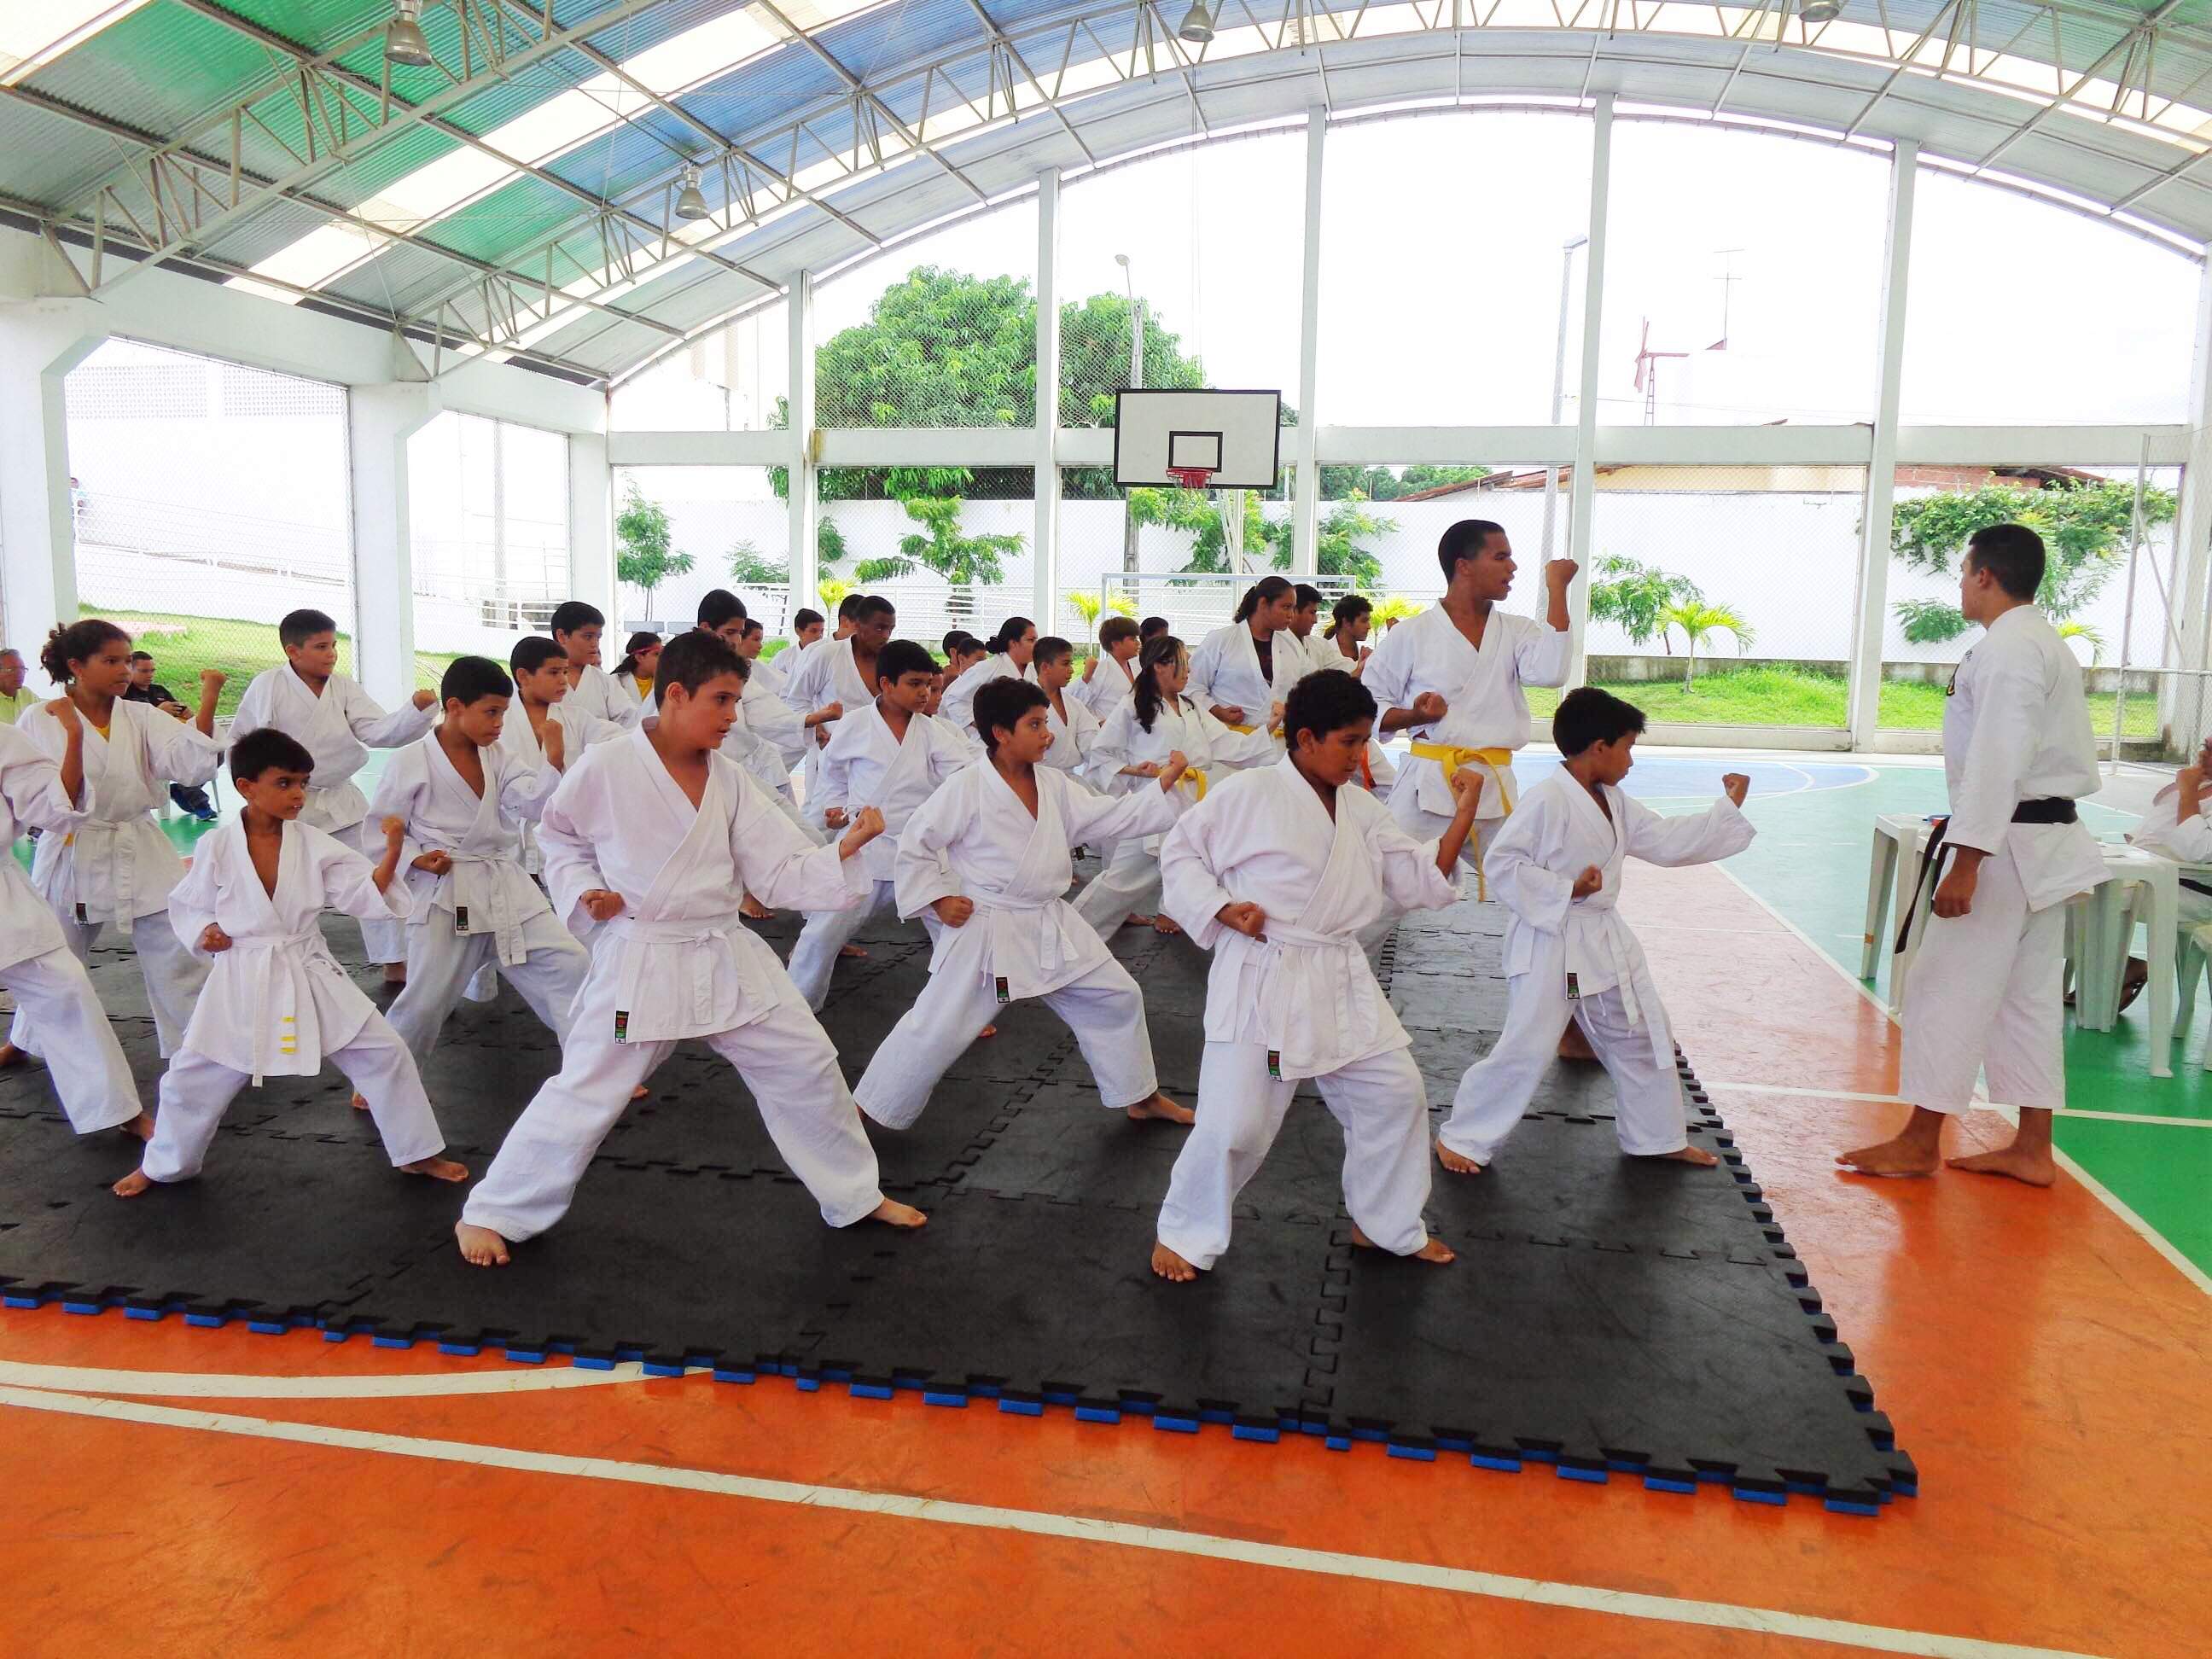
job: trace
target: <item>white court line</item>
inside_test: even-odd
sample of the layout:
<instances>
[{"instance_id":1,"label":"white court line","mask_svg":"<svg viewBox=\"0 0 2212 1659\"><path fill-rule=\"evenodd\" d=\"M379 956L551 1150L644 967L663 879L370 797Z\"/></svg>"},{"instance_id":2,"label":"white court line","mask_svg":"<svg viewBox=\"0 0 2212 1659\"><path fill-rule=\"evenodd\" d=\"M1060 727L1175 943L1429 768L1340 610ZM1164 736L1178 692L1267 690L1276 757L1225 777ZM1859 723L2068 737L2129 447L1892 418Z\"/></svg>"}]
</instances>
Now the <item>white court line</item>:
<instances>
[{"instance_id":1,"label":"white court line","mask_svg":"<svg viewBox=\"0 0 2212 1659\"><path fill-rule=\"evenodd\" d=\"M1669 1597L1055 1513L765 1479L709 1470L574 1455L168 1407L100 1397L0 1387L0 1406L477 1466L672 1489L769 1503L1054 1538L1665 1622L1669 1624L1753 1632L1937 1659L2087 1659L2065 1650L1991 1642L1724 1603Z\"/></svg>"},{"instance_id":2,"label":"white court line","mask_svg":"<svg viewBox=\"0 0 2212 1659\"><path fill-rule=\"evenodd\" d=\"M526 1369L507 1366L497 1370L308 1376L220 1373L161 1372L53 1365L0 1360L0 1385L168 1397L303 1399L393 1398L525 1393L649 1381L640 1364L626 1362L606 1370L574 1366Z\"/></svg>"}]
</instances>

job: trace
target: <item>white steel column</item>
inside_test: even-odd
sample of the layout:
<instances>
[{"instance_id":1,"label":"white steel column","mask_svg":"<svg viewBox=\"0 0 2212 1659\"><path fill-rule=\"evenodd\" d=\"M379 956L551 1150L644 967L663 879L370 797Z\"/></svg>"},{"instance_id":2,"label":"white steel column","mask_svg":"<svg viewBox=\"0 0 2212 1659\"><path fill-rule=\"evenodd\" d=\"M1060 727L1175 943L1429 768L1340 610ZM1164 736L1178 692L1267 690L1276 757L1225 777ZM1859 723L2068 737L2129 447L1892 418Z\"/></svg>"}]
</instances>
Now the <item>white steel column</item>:
<instances>
[{"instance_id":1,"label":"white steel column","mask_svg":"<svg viewBox=\"0 0 2212 1659\"><path fill-rule=\"evenodd\" d=\"M2201 279L2188 418L2191 428L2175 532L2180 576L2171 599L2183 643L2180 666L2201 670L2212 665L2212 627L2208 627L2208 557L2212 555L2212 263L2209 263ZM2205 678L2191 677L2176 680L2163 723L2173 749L2190 753L2205 735L2212 714Z\"/></svg>"},{"instance_id":2,"label":"white steel column","mask_svg":"<svg viewBox=\"0 0 2212 1659\"><path fill-rule=\"evenodd\" d=\"M406 702L416 689L407 445L410 436L434 418L441 405L433 387L423 381L350 387L348 410L355 598L355 673L373 696L389 708Z\"/></svg>"},{"instance_id":3,"label":"white steel column","mask_svg":"<svg viewBox=\"0 0 2212 1659\"><path fill-rule=\"evenodd\" d=\"M1061 482L1056 458L1060 407L1057 367L1060 355L1060 308L1058 270L1060 173L1057 167L1045 169L1038 178L1036 283L1035 391L1036 459L1032 615L1042 632L1059 632L1059 529Z\"/></svg>"},{"instance_id":4,"label":"white steel column","mask_svg":"<svg viewBox=\"0 0 2212 1659\"><path fill-rule=\"evenodd\" d=\"M819 578L815 471L814 337L811 274L802 270L794 277L787 292L788 366L787 420L792 447L787 463L788 550L791 610L817 606Z\"/></svg>"},{"instance_id":5,"label":"white steel column","mask_svg":"<svg viewBox=\"0 0 2212 1659\"><path fill-rule=\"evenodd\" d=\"M604 434L568 434L569 597L592 604L611 618L609 632L622 632L628 627L619 615L620 595L616 577L612 525L612 485Z\"/></svg>"},{"instance_id":6,"label":"white steel column","mask_svg":"<svg viewBox=\"0 0 2212 1659\"><path fill-rule=\"evenodd\" d=\"M1297 471L1295 495L1292 574L1310 578L1317 570L1319 468L1316 457L1319 299L1323 173L1328 118L1325 108L1310 110L1305 184L1298 419L1294 451Z\"/></svg>"},{"instance_id":7,"label":"white steel column","mask_svg":"<svg viewBox=\"0 0 2212 1659\"><path fill-rule=\"evenodd\" d=\"M1890 558L1899 408L1917 158L1917 142L1902 138L1894 144L1888 211L1886 260L1881 298L1877 395L1864 507L1850 679L1848 723L1854 749L1871 747L1878 724L1887 617L1887 577Z\"/></svg>"},{"instance_id":8,"label":"white steel column","mask_svg":"<svg viewBox=\"0 0 2212 1659\"><path fill-rule=\"evenodd\" d=\"M38 651L51 627L77 615L75 537L64 385L67 374L101 343L101 332L83 301L32 302L0 306L0 641L21 651L40 690L44 680L36 665Z\"/></svg>"},{"instance_id":9,"label":"white steel column","mask_svg":"<svg viewBox=\"0 0 2212 1659\"><path fill-rule=\"evenodd\" d=\"M1570 503L1568 556L1581 566L1569 592L1571 640L1568 686L1581 685L1586 678L1588 609L1589 588L1600 354L1608 236L1610 149L1613 124L1613 95L1608 92L1597 96L1594 112L1584 295L1580 349L1577 436Z\"/></svg>"}]
</instances>

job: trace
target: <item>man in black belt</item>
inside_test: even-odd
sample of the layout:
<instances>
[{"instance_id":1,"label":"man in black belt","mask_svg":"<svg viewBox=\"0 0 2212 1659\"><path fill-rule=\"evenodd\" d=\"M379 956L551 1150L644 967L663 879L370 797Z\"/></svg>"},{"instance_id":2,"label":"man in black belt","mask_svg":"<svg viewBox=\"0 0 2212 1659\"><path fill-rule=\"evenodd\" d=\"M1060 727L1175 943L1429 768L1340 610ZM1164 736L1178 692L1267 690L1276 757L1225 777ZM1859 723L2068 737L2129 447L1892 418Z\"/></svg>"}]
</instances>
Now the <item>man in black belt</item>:
<instances>
[{"instance_id":1,"label":"man in black belt","mask_svg":"<svg viewBox=\"0 0 2212 1659\"><path fill-rule=\"evenodd\" d=\"M1948 1160L1952 1167L2048 1187L2055 1178L2051 1112L2064 1104L2062 1008L2064 902L2103 878L2102 855L2075 816L2075 801L2100 787L2080 665L2033 602L2045 572L2045 547L2033 531L2010 524L1984 528L1970 538L1961 574L1961 611L1985 633L1959 665L1946 707L1942 737L1951 811L1934 864L1939 878L1925 933L1905 988L1899 1094L1914 1103L1910 1121L1894 1139L1840 1155L1838 1163L1867 1176L1927 1176L1939 1168L1944 1118L1969 1108L1978 1072L1985 1069L1991 1103L2019 1110L2019 1130L2002 1150Z\"/></svg>"},{"instance_id":2,"label":"man in black belt","mask_svg":"<svg viewBox=\"0 0 2212 1659\"><path fill-rule=\"evenodd\" d=\"M134 651L130 658L131 680L123 695L124 700L153 704L180 720L190 720L190 711L179 702L168 689L155 682L155 661L149 652ZM218 816L206 791L197 787L173 783L169 785L169 794L179 809L203 822L211 822Z\"/></svg>"}]
</instances>

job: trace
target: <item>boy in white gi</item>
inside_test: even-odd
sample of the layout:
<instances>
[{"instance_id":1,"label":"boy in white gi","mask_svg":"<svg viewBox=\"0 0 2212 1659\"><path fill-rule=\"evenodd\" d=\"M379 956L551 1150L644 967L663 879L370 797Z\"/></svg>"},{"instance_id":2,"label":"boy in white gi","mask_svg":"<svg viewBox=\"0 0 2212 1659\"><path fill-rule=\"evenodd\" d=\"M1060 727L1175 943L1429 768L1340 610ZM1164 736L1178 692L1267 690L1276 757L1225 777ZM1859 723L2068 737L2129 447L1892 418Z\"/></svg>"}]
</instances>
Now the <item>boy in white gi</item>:
<instances>
[{"instance_id":1,"label":"boy in white gi","mask_svg":"<svg viewBox=\"0 0 2212 1659\"><path fill-rule=\"evenodd\" d=\"M571 662L574 684L569 697L574 713L590 715L631 730L638 724L644 708L643 702L633 701L601 666L605 616L598 608L580 600L569 600L556 607L550 618L547 629Z\"/></svg>"},{"instance_id":2,"label":"boy in white gi","mask_svg":"<svg viewBox=\"0 0 2212 1659\"><path fill-rule=\"evenodd\" d=\"M409 705L387 714L354 678L337 672L337 647L335 623L319 610L299 610L284 616L277 628L288 665L257 674L240 700L230 732L233 741L264 726L283 731L307 748L314 762L314 776L301 822L338 837L373 860L381 845L380 832L368 818L368 800L354 780L373 747L397 749L418 740L435 720L436 698L427 689L416 690ZM404 927L386 916L365 918L362 933L368 962L385 966L387 982L404 981L406 951Z\"/></svg>"},{"instance_id":3,"label":"boy in white gi","mask_svg":"<svg viewBox=\"0 0 2212 1659\"><path fill-rule=\"evenodd\" d=\"M1437 1146L1439 1160L1454 1173L1479 1174L1516 1126L1576 1013L1616 1088L1616 1132L1623 1153L1711 1166L1715 1156L1688 1145L1669 1024L1638 942L1616 910L1626 857L1671 867L1725 859L1750 844L1755 830L1740 810L1750 781L1741 774L1723 776L1724 797L1699 816L1665 819L1620 790L1644 716L1632 704L1588 686L1562 698L1552 726L1565 766L1528 791L1493 841L1488 859L1490 890L1510 912L1504 957L1510 992L1504 1028L1491 1053L1465 1073Z\"/></svg>"},{"instance_id":4,"label":"boy in white gi","mask_svg":"<svg viewBox=\"0 0 2212 1659\"><path fill-rule=\"evenodd\" d=\"M1562 685L1571 664L1567 591L1578 566L1571 560L1553 560L1545 568L1549 607L1544 622L1503 611L1516 570L1507 534L1497 524L1480 520L1456 522L1441 537L1438 556L1447 587L1442 602L1390 632L1366 663L1362 678L1382 707L1381 732L1408 731L1411 752L1388 797L1392 811L1408 833L1422 839L1437 835L1454 810L1449 780L1462 767L1474 765L1486 781L1475 833L1463 856L1480 872L1483 850L1516 805L1512 754L1527 743L1529 721L1523 687Z\"/></svg>"},{"instance_id":5,"label":"boy in white gi","mask_svg":"<svg viewBox=\"0 0 2212 1659\"><path fill-rule=\"evenodd\" d=\"M957 733L923 713L934 679L935 664L924 647L910 640L886 642L872 658L880 695L836 721L829 747L823 751L818 786L822 813L829 828L842 830L858 806L873 806L884 818L884 833L863 850L860 859L874 885L872 896L854 905L811 913L789 961L791 977L812 1009L822 1007L840 951L866 921L884 908L896 908L895 867L899 836L912 814L946 781L969 764L975 751Z\"/></svg>"},{"instance_id":6,"label":"boy in white gi","mask_svg":"<svg viewBox=\"0 0 2212 1659\"><path fill-rule=\"evenodd\" d=\"M1247 733L1271 727L1280 694L1278 689L1278 654L1284 656L1285 666L1303 670L1304 651L1288 630L1296 608L1295 584L1279 576L1268 576L1254 585L1243 596L1230 624L1207 635L1190 656L1189 690L1192 699L1231 730Z\"/></svg>"},{"instance_id":7,"label":"boy in white gi","mask_svg":"<svg viewBox=\"0 0 2212 1659\"><path fill-rule=\"evenodd\" d=\"M46 705L64 736L58 765L12 725L0 725L0 986L13 995L26 1020L40 1030L53 1086L73 1129L80 1134L120 1127L143 1139L152 1132L152 1118L141 1110L129 1067L82 963L69 948L59 923L12 854L13 842L23 828L36 828L57 840L70 833L84 817L83 723L73 702L64 697ZM0 1043L0 1056L15 1057L13 1045Z\"/></svg>"},{"instance_id":8,"label":"boy in white gi","mask_svg":"<svg viewBox=\"0 0 2212 1659\"><path fill-rule=\"evenodd\" d=\"M984 736L974 716L974 700L981 686L996 678L1014 678L1033 684L1036 678L1031 661L1038 635L1035 624L1025 617L1015 617L1007 618L990 639L981 642L984 654L951 682L944 696L939 717L952 723L981 745Z\"/></svg>"},{"instance_id":9,"label":"boy in white gi","mask_svg":"<svg viewBox=\"0 0 2212 1659\"><path fill-rule=\"evenodd\" d=\"M1158 1091L1141 991L1063 898L1072 879L1071 847L1090 837L1141 836L1170 828L1176 813L1171 793L1183 772L1183 756L1172 753L1160 769L1158 785L1115 799L1102 796L1041 762L1052 743L1043 692L1029 681L998 676L978 690L973 708L987 744L987 755L948 780L908 821L896 860L897 908L908 919L932 910L938 920L928 985L877 1050L854 1094L864 1113L887 1128L907 1128L919 1117L939 1079L1005 1004L1039 997L1071 1027L1097 1082L1102 1104L1136 1118L1190 1123L1191 1113Z\"/></svg>"},{"instance_id":10,"label":"boy in white gi","mask_svg":"<svg viewBox=\"0 0 2212 1659\"><path fill-rule=\"evenodd\" d=\"M1073 673L1072 642L1049 635L1038 641L1032 659L1037 684L1048 696L1048 720L1054 738L1043 763L1065 772L1078 772L1086 767L1100 725L1071 687Z\"/></svg>"},{"instance_id":11,"label":"boy in white gi","mask_svg":"<svg viewBox=\"0 0 2212 1659\"><path fill-rule=\"evenodd\" d=\"M1116 615L1106 617L1098 627L1099 652L1086 663L1080 684L1073 690L1101 724L1130 696L1134 684L1133 664L1141 646L1137 623L1131 617Z\"/></svg>"},{"instance_id":12,"label":"boy in white gi","mask_svg":"<svg viewBox=\"0 0 2212 1659\"><path fill-rule=\"evenodd\" d=\"M1840 1155L1838 1162L1865 1176L1927 1176L1937 1169L1944 1119L1968 1109L1978 1071L1985 1071L1991 1100L2019 1110L2016 1137L2002 1150L1948 1160L1952 1167L2047 1187L2055 1180L2051 1114L2065 1103L2061 1001L2065 902L2103 879L2102 856L2076 813L2075 801L2100 785L2079 663L2033 602L2045 572L2045 549L2033 530L2009 523L1984 528L1970 536L1960 574L1960 611L1985 633L1959 665L1945 708L1943 743L1951 814L1928 849L1930 864L1947 862L1905 991L1899 1093L1915 1103L1909 1121L1893 1139Z\"/></svg>"},{"instance_id":13,"label":"boy in white gi","mask_svg":"<svg viewBox=\"0 0 2212 1659\"><path fill-rule=\"evenodd\" d=\"M380 859L374 867L352 847L301 820L310 793L312 755L283 731L264 726L233 744L228 763L244 811L197 842L192 869L173 892L169 918L179 939L214 965L179 1051L163 1076L155 1123L139 1169L112 1187L121 1198L198 1176L227 1108L240 1089L270 1076L314 1077L327 1060L337 1066L365 1097L392 1165L402 1171L456 1182L467 1180L465 1166L439 1156L444 1141L408 1048L331 955L319 927L322 910L334 908L356 917L379 911L404 921L409 908L405 889L394 880L401 854L402 825L386 821Z\"/></svg>"},{"instance_id":14,"label":"boy in white gi","mask_svg":"<svg viewBox=\"0 0 2212 1659\"><path fill-rule=\"evenodd\" d=\"M1427 1234L1420 1212L1430 1191L1425 1085L1408 1051L1410 1041L1376 980L1358 936L1380 914L1449 907L1458 896L1451 876L1474 821L1479 785L1470 771L1454 780L1457 808L1438 842L1417 845L1356 777L1376 714L1373 696L1347 674L1304 677L1285 708L1290 750L1273 764L1235 775L1186 813L1161 848L1164 904L1197 945L1212 950L1196 1129L1178 1156L1159 1221L1152 1270L1180 1283L1213 1266L1229 1244L1235 1199L1265 1160L1300 1079L1312 1079L1345 1132L1344 1188L1355 1243L1443 1264L1455 1254Z\"/></svg>"},{"instance_id":15,"label":"boy in white gi","mask_svg":"<svg viewBox=\"0 0 2212 1659\"><path fill-rule=\"evenodd\" d=\"M850 610L841 606L841 626L849 630L806 653L786 677L781 698L793 719L803 724L804 783L810 820L820 823L820 811L815 801L822 756L844 710L868 706L876 696L878 656L896 627L896 611L889 600L871 595L849 596Z\"/></svg>"},{"instance_id":16,"label":"boy in white gi","mask_svg":"<svg viewBox=\"0 0 2212 1659\"><path fill-rule=\"evenodd\" d=\"M505 1264L510 1244L539 1235L565 1214L582 1172L639 1086L684 1038L703 1039L740 1072L783 1158L834 1227L872 1218L905 1228L923 1224L921 1212L884 1198L875 1158L827 1036L769 947L742 924L737 896L743 890L808 910L858 902L873 890L857 854L882 831L881 814L862 807L840 843L814 846L718 746L739 715L744 662L714 635L694 630L665 645L656 676L657 713L621 739L593 747L574 763L540 817L546 881L556 910L592 947L592 967L578 997L561 1071L532 1099L469 1200L456 1232L462 1255L479 1267Z\"/></svg>"},{"instance_id":17,"label":"boy in white gi","mask_svg":"<svg viewBox=\"0 0 2212 1659\"><path fill-rule=\"evenodd\" d=\"M545 636L526 636L512 647L509 664L515 695L499 730L498 746L520 766L534 769L543 763L547 751L546 728L558 728L563 769L589 746L621 737L625 727L581 712L568 701L573 678L565 654L556 642ZM534 838L534 816L522 823L521 861L526 872L536 876L541 863Z\"/></svg>"},{"instance_id":18,"label":"boy in white gi","mask_svg":"<svg viewBox=\"0 0 2212 1659\"><path fill-rule=\"evenodd\" d=\"M389 1019L420 1065L426 1063L443 1026L474 974L495 963L558 1040L566 1041L573 1001L589 967L589 955L562 924L520 864L520 828L536 819L567 766L565 729L550 717L537 735L541 747L538 763L526 763L500 745L514 684L495 662L464 655L447 666L440 686L445 716L428 738L395 756L380 779L371 815L404 825L405 881L410 899L407 987L389 1010Z\"/></svg>"},{"instance_id":19,"label":"boy in white gi","mask_svg":"<svg viewBox=\"0 0 2212 1659\"><path fill-rule=\"evenodd\" d=\"M151 814L172 782L201 785L213 776L221 752L211 735L216 704L226 677L212 668L202 672L199 708L190 725L149 704L126 701L131 638L111 622L84 619L52 631L40 653L41 665L50 679L62 686L82 725L82 817L63 834L41 836L29 879L58 922L70 950L84 963L102 926L111 924L131 938L164 1058L177 1052L208 969L178 940L166 913L185 866ZM14 728L39 751L59 762L70 740L54 707L42 704L22 715ZM12 1047L51 1059L52 1038L21 1008L14 1023Z\"/></svg>"}]
</instances>

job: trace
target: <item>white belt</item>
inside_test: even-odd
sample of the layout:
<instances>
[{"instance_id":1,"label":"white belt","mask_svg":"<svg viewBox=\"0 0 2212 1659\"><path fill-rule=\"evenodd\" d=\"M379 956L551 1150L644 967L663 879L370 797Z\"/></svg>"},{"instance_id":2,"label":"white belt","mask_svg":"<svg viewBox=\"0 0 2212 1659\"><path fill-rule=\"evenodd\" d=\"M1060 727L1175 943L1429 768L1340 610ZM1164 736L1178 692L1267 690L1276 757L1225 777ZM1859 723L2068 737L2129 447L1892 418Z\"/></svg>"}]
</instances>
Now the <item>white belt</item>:
<instances>
[{"instance_id":1,"label":"white belt","mask_svg":"<svg viewBox=\"0 0 2212 1659\"><path fill-rule=\"evenodd\" d=\"M526 961L520 920L514 915L507 883L499 878L501 866L513 863L507 857L447 851L453 866L439 884L457 918L457 932L465 934L493 933L499 964L508 968Z\"/></svg>"},{"instance_id":2,"label":"white belt","mask_svg":"<svg viewBox=\"0 0 2212 1659\"><path fill-rule=\"evenodd\" d=\"M966 895L978 911L992 917L1026 915L1045 918L1060 902L1057 896L1042 902L1024 902L1002 894L985 890ZM1040 922L1037 930L1039 966L1047 975L1057 973L1065 963L1059 926ZM1000 937L995 919L992 924L994 944Z\"/></svg>"},{"instance_id":3,"label":"white belt","mask_svg":"<svg viewBox=\"0 0 2212 1659\"><path fill-rule=\"evenodd\" d=\"M1264 927L1264 939L1249 942L1260 953L1261 983L1255 988L1261 1006L1267 1006L1272 981L1280 975L1285 986L1285 1004L1298 1024L1290 1030L1270 1034L1284 1074L1308 1076L1317 1054L1345 1053L1352 1048L1358 1019L1358 993L1366 956L1356 936L1314 933L1270 917ZM1323 996L1315 988L1315 975L1327 973L1334 981L1334 995ZM1310 1016L1328 1013L1331 1029L1324 1032Z\"/></svg>"},{"instance_id":4,"label":"white belt","mask_svg":"<svg viewBox=\"0 0 2212 1659\"><path fill-rule=\"evenodd\" d=\"M263 1081L270 1041L272 1023L279 1019L272 1009L274 966L283 950L295 947L329 961L333 971L339 971L318 926L312 925L294 933L261 933L232 936L230 951L249 952L249 957L238 958L248 980L248 1006L253 1022L252 1084L258 1087ZM281 1023L289 1028L277 1042L277 1054L289 1055L296 1053L296 1013L281 1017Z\"/></svg>"},{"instance_id":5,"label":"white belt","mask_svg":"<svg viewBox=\"0 0 2212 1659\"><path fill-rule=\"evenodd\" d=\"M626 947L618 992L617 1015L623 1017L636 1006L642 952L627 949L629 945L681 947L721 946L735 953L735 936L742 928L736 918L674 918L650 920L622 915L602 925L609 936ZM713 979L716 957L713 949L677 950L670 958L685 965L693 1025L705 1025L713 1013Z\"/></svg>"}]
</instances>

